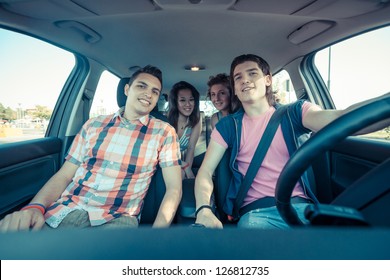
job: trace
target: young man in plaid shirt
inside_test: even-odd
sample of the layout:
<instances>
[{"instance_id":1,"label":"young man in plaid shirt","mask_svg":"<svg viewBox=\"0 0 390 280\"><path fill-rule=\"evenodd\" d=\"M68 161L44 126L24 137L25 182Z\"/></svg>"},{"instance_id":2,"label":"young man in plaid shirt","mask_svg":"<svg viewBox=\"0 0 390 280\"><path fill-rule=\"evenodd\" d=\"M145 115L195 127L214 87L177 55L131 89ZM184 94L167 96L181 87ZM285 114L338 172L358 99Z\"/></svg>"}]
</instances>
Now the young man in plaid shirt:
<instances>
[{"instance_id":1,"label":"young man in plaid shirt","mask_svg":"<svg viewBox=\"0 0 390 280\"><path fill-rule=\"evenodd\" d=\"M176 133L173 127L166 123L149 115L158 101L162 86L162 75L160 70L152 66L147 66L134 73L129 82L125 87L124 92L127 96L126 105L113 115L96 117L89 120L85 123L71 146L63 166L43 187L27 206L18 211L8 215L0 223L0 231L48 228L83 227L97 226L106 228L111 227L138 227L138 219L149 185L158 165L161 167L166 187L166 192L162 202L153 226L158 227L166 227L171 223L181 198L182 190L180 159L180 151Z\"/></svg>"}]
</instances>

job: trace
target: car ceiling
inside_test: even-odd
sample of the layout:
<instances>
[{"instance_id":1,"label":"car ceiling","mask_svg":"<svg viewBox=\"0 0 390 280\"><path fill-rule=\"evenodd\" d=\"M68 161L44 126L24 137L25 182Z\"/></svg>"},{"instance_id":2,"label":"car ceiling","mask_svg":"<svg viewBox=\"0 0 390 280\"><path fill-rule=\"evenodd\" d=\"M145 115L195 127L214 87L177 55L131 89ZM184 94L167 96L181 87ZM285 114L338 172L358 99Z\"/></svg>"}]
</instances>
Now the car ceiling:
<instances>
[{"instance_id":1,"label":"car ceiling","mask_svg":"<svg viewBox=\"0 0 390 280\"><path fill-rule=\"evenodd\" d=\"M164 78L164 88L166 92L176 81L185 80L197 86L202 95L207 91L206 83L210 75L224 72L228 73L231 60L236 56L245 53L255 53L269 61L274 72L279 70L288 63L308 53L352 34L390 23L390 0L298 0L294 1L286 0L271 1L266 0L112 0L0 0L0 25L30 33L72 51L80 53L102 64L119 77L129 76L135 67L153 64L162 69ZM184 68L190 65L205 66L205 71L191 72Z\"/></svg>"}]
</instances>

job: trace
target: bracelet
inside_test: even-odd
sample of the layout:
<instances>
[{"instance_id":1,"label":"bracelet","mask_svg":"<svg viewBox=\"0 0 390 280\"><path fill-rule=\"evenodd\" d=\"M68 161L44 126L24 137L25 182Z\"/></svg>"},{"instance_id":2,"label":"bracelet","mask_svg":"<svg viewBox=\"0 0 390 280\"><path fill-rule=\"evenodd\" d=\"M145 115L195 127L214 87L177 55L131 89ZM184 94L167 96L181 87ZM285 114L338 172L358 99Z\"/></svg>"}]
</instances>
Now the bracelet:
<instances>
[{"instance_id":1,"label":"bracelet","mask_svg":"<svg viewBox=\"0 0 390 280\"><path fill-rule=\"evenodd\" d=\"M45 214L46 210L45 206L43 204L37 203L31 203L29 204L28 204L21 209L21 210L34 209L38 209L42 214L43 215Z\"/></svg>"},{"instance_id":2,"label":"bracelet","mask_svg":"<svg viewBox=\"0 0 390 280\"><path fill-rule=\"evenodd\" d=\"M206 208L211 210L212 211L213 210L211 206L209 205L203 205L201 206L197 209L195 213L195 217L197 217L197 215L202 209Z\"/></svg>"},{"instance_id":3,"label":"bracelet","mask_svg":"<svg viewBox=\"0 0 390 280\"><path fill-rule=\"evenodd\" d=\"M186 163L185 165L181 167L183 170L187 169L189 167L189 163Z\"/></svg>"}]
</instances>

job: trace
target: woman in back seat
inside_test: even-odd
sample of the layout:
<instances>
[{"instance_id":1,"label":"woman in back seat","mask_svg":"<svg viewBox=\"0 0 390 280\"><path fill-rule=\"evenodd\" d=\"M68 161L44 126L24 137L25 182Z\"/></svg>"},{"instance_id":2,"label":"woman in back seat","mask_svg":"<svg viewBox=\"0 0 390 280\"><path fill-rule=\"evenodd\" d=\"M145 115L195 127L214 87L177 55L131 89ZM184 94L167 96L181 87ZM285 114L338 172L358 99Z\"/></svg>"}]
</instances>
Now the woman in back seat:
<instances>
[{"instance_id":1,"label":"woman in back seat","mask_svg":"<svg viewBox=\"0 0 390 280\"><path fill-rule=\"evenodd\" d=\"M169 102L168 119L170 124L176 129L180 142L180 148L182 155L182 178L195 178L192 169L192 165L194 157L195 148L201 132L201 126L199 104L199 93L194 86L189 83L184 81L180 81L173 86L170 92L168 100Z\"/></svg>"},{"instance_id":2,"label":"woman in back seat","mask_svg":"<svg viewBox=\"0 0 390 280\"><path fill-rule=\"evenodd\" d=\"M214 113L211 118L211 128L214 129L215 125L221 118L230 114L236 111L239 106L239 102L232 93L232 90L230 84L230 80L229 76L224 73L222 73L215 76L210 76L209 80L207 84L208 88L207 96L211 101L218 112Z\"/></svg>"}]
</instances>

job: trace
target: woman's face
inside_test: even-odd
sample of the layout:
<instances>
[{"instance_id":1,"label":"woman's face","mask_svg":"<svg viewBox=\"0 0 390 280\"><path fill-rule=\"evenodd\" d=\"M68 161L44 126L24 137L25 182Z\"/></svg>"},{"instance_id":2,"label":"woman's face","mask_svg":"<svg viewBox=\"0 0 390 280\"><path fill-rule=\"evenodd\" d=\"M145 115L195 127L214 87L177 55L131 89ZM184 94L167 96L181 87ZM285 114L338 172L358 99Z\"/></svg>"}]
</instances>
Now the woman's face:
<instances>
[{"instance_id":1,"label":"woman's face","mask_svg":"<svg viewBox=\"0 0 390 280\"><path fill-rule=\"evenodd\" d=\"M220 111L227 111L229 110L230 100L230 94L229 90L225 85L221 84L216 84L210 87L210 97L213 104L216 109Z\"/></svg>"},{"instance_id":2,"label":"woman's face","mask_svg":"<svg viewBox=\"0 0 390 280\"><path fill-rule=\"evenodd\" d=\"M190 89L183 89L178 91L178 107L179 113L186 117L190 116L194 109L195 101L195 100Z\"/></svg>"}]
</instances>

